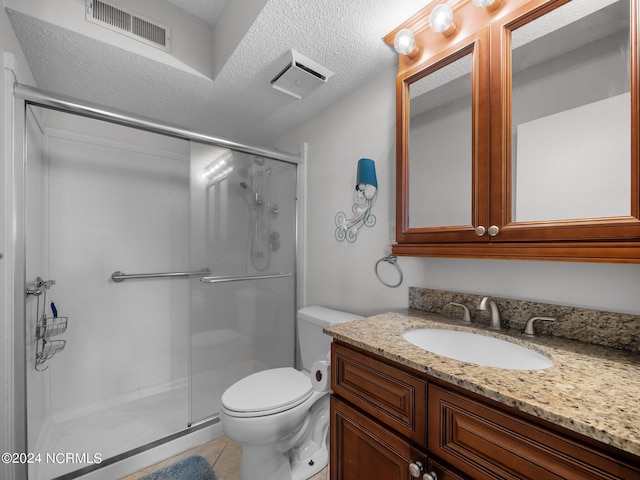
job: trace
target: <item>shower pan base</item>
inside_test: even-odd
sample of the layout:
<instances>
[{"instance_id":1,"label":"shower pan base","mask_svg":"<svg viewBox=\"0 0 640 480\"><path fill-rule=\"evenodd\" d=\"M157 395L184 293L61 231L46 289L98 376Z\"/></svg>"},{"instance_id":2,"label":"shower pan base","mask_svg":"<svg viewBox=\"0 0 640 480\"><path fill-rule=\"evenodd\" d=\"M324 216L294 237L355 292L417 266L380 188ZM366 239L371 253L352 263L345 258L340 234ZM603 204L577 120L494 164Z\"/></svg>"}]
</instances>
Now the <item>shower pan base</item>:
<instances>
[{"instance_id":1,"label":"shower pan base","mask_svg":"<svg viewBox=\"0 0 640 480\"><path fill-rule=\"evenodd\" d=\"M200 445L223 435L217 416L205 420L190 427L186 425L189 414L187 407L188 385L185 380L166 388L131 398L122 398L74 411L57 412L48 416L37 441L35 452L44 461L29 465L29 480L69 480L80 477L84 480L112 480L134 472L183 450ZM192 387L199 390L198 398L220 398L229 380L228 376L218 371L204 378L196 378ZM192 409L201 411L212 407L194 405ZM213 389L203 396L202 388ZM242 371L253 371L251 364ZM238 371L234 369L233 375L237 377Z\"/></svg>"}]
</instances>

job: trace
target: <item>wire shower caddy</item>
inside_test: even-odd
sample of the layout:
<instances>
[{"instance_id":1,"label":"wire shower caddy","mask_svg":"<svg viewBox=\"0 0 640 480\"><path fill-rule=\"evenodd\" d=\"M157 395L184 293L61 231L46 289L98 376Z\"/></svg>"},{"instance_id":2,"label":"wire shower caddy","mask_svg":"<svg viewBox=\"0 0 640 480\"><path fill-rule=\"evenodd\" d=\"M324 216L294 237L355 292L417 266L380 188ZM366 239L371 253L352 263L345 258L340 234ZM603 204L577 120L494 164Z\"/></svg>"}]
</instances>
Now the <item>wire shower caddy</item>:
<instances>
[{"instance_id":1,"label":"wire shower caddy","mask_svg":"<svg viewBox=\"0 0 640 480\"><path fill-rule=\"evenodd\" d=\"M39 368L43 365L56 354L63 350L66 345L66 340L57 339L55 340L50 340L51 337L57 336L62 334L66 331L68 323L68 317L61 317L57 316L57 312L53 310L53 316L47 316L46 312L47 302L47 291L55 284L55 280L44 280L39 276L35 282L34 288L30 288L26 290L27 295L31 295L36 297L36 316L37 320L35 332L36 338L35 370L40 371L44 371L49 367Z\"/></svg>"}]
</instances>

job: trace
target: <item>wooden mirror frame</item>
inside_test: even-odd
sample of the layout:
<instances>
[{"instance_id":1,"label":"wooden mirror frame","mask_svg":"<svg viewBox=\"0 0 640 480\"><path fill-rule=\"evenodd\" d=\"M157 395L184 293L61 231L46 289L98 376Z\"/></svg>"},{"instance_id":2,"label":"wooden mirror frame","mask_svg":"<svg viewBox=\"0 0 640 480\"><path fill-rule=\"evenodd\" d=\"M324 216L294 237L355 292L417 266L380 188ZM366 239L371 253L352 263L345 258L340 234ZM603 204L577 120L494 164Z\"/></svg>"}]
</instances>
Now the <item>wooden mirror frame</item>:
<instances>
[{"instance_id":1,"label":"wooden mirror frame","mask_svg":"<svg viewBox=\"0 0 640 480\"><path fill-rule=\"evenodd\" d=\"M396 88L396 243L391 247L394 255L442 257L577 261L620 263L640 263L640 160L639 105L640 91L638 33L638 0L629 0L630 11L631 171L631 194L630 217L580 219L573 221L510 223L511 201L510 170L511 154L506 148L510 145L511 72L510 31L572 0L509 0L490 10L476 6L469 0L448 0L454 11L455 32L446 36L429 28L429 16L437 4L430 4L383 38L392 47L396 32L405 28L411 29L421 50L416 56L399 55ZM472 226L409 228L408 176L409 84L437 69L439 65L474 44L473 81L473 185ZM474 227L496 225L503 235L494 237L473 235Z\"/></svg>"}]
</instances>

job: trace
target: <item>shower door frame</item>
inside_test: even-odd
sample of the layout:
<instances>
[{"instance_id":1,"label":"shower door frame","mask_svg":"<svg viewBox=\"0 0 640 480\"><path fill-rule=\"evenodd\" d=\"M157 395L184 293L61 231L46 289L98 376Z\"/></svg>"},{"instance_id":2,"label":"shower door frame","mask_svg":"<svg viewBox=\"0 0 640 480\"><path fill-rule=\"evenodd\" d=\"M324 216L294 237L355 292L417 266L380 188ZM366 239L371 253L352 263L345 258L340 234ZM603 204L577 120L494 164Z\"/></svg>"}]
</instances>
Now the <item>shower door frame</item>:
<instances>
[{"instance_id":1,"label":"shower door frame","mask_svg":"<svg viewBox=\"0 0 640 480\"><path fill-rule=\"evenodd\" d=\"M295 276L294 303L296 312L303 297L303 287L299 273L302 269L304 257L300 253L303 237L300 227L304 225L303 208L306 199L302 185L305 178L306 143L301 146L302 153L296 154L241 143L139 117L126 112L114 110L104 106L41 90L15 82L12 70L4 69L7 88L5 92L6 105L5 118L7 122L5 133L7 145L6 152L11 152L6 161L10 166L8 184L12 184L12 191L8 192L9 230L11 241L3 260L7 262L9 275L13 277L13 284L7 286L7 311L13 312L13 321L9 320L6 331L13 338L5 344L11 345L13 352L7 352L6 387L13 391L6 406L7 420L6 451L28 454L27 422L26 347L25 317L26 313L26 255L25 214L26 182L26 109L31 105L60 111L150 132L225 148L242 153L257 155L295 165L296 169L294 176L296 184L295 258L293 275ZM79 474L85 474L202 428L219 419L208 422L196 424L150 444L83 469ZM5 464L7 480L28 478L27 463ZM294 343L294 359L298 358L296 341ZM296 327L294 318L294 332Z\"/></svg>"}]
</instances>

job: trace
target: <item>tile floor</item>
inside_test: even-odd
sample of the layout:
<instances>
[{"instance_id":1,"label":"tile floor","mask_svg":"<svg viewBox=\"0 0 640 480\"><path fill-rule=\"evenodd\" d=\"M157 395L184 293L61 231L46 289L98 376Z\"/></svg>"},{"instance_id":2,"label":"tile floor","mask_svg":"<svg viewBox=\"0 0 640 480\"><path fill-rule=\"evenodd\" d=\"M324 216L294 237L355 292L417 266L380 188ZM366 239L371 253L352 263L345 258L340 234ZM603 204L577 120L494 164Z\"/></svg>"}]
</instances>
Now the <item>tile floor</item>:
<instances>
[{"instance_id":1,"label":"tile floor","mask_svg":"<svg viewBox=\"0 0 640 480\"><path fill-rule=\"evenodd\" d=\"M239 474L241 454L242 450L240 445L232 441L228 437L224 436L196 448L189 450L130 475L122 478L119 480L137 480L144 476L165 466L186 457L194 455L199 455L205 458L212 466L218 480L238 480ZM328 467L308 480L329 480L329 469Z\"/></svg>"}]
</instances>

